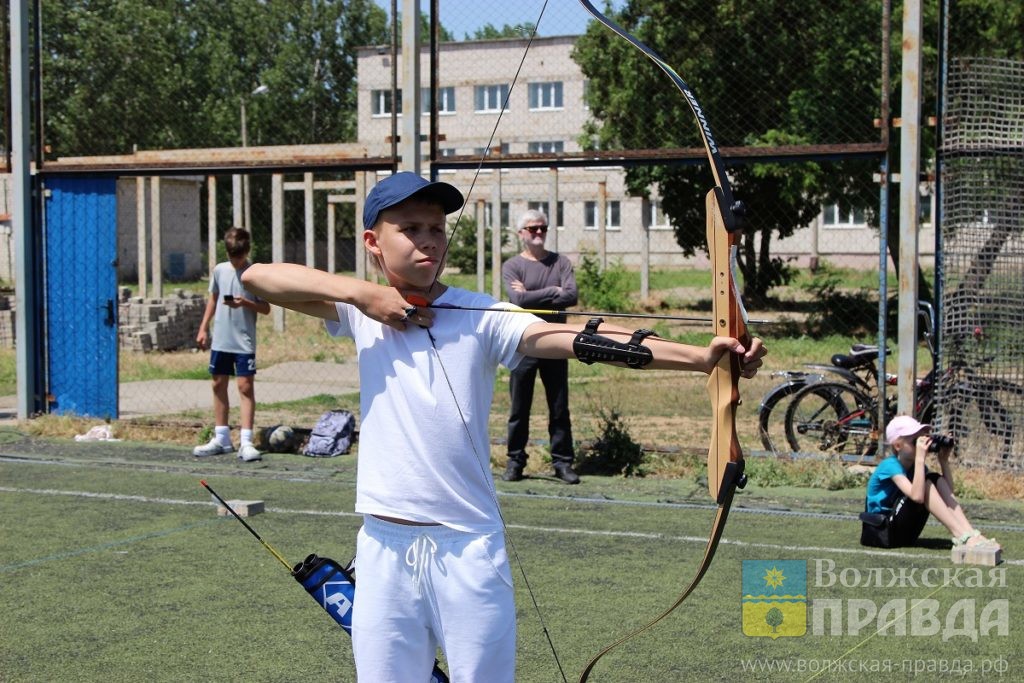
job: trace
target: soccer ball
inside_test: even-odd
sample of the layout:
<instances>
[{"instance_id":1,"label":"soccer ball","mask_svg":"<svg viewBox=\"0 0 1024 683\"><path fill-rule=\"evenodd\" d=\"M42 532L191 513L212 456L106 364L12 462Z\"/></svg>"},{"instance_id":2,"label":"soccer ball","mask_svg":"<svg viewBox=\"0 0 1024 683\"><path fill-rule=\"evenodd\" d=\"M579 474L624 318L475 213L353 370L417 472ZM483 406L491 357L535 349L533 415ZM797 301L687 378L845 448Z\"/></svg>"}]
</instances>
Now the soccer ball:
<instances>
[{"instance_id":1,"label":"soccer ball","mask_svg":"<svg viewBox=\"0 0 1024 683\"><path fill-rule=\"evenodd\" d=\"M270 448L274 452L287 452L291 450L295 442L295 435L292 428L286 425L282 425L275 428L271 433L268 440Z\"/></svg>"}]
</instances>

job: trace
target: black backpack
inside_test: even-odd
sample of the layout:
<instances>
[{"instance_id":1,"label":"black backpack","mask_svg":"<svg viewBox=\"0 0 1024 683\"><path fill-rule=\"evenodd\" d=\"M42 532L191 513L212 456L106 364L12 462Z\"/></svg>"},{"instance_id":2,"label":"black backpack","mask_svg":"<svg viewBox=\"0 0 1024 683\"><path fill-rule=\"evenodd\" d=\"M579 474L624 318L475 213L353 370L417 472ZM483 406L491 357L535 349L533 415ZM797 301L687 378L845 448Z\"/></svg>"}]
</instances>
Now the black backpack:
<instances>
[{"instance_id":1,"label":"black backpack","mask_svg":"<svg viewBox=\"0 0 1024 683\"><path fill-rule=\"evenodd\" d=\"M315 457L332 457L347 453L356 437L356 421L352 413L344 409L327 411L321 416L310 434L309 440L304 451L304 455Z\"/></svg>"}]
</instances>

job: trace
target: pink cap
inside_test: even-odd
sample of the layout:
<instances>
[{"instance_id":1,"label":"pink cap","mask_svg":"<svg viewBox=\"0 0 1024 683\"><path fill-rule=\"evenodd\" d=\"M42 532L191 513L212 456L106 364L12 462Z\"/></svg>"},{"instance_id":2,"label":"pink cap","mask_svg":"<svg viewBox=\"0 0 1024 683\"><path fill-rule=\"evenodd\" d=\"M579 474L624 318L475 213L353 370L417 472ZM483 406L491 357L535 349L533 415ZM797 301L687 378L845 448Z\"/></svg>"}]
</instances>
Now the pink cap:
<instances>
[{"instance_id":1,"label":"pink cap","mask_svg":"<svg viewBox=\"0 0 1024 683\"><path fill-rule=\"evenodd\" d=\"M891 444L896 438L915 435L925 429L930 429L931 424L922 424L912 417L904 415L902 415L892 419L886 427L886 442Z\"/></svg>"}]
</instances>

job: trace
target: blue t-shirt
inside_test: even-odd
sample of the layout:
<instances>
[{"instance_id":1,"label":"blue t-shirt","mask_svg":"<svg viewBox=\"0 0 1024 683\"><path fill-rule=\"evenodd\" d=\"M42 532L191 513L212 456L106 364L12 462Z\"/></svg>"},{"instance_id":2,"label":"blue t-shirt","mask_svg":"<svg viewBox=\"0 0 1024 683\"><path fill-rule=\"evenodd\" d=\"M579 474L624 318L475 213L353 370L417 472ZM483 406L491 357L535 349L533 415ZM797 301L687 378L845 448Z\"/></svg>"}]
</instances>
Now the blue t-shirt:
<instances>
[{"instance_id":1,"label":"blue t-shirt","mask_svg":"<svg viewBox=\"0 0 1024 683\"><path fill-rule=\"evenodd\" d=\"M896 475L908 476L899 459L896 455L891 455L878 465L868 483L866 499L866 511L873 513L889 512L898 498L902 493L892 479Z\"/></svg>"}]
</instances>

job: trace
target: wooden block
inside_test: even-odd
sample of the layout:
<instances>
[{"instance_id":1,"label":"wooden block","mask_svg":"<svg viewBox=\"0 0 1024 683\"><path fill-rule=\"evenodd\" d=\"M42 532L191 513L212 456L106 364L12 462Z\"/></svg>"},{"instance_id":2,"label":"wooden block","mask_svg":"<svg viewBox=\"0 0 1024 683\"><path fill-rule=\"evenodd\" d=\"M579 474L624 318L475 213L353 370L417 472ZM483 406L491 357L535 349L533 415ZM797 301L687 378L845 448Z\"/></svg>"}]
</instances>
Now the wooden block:
<instances>
[{"instance_id":1,"label":"wooden block","mask_svg":"<svg viewBox=\"0 0 1024 683\"><path fill-rule=\"evenodd\" d=\"M264 512L264 501L260 500L230 500L226 503L241 517L247 517L262 513ZM222 505L218 505L217 512L218 516L227 516L231 514L227 508Z\"/></svg>"}]
</instances>

